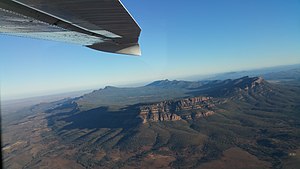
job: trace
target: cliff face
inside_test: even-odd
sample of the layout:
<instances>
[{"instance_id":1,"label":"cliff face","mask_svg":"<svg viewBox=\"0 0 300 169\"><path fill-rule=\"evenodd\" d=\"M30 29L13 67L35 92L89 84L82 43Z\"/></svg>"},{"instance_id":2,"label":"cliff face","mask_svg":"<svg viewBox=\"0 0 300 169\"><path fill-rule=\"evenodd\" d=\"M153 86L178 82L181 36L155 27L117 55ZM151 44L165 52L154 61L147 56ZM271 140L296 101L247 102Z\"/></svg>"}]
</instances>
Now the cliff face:
<instances>
[{"instance_id":1,"label":"cliff face","mask_svg":"<svg viewBox=\"0 0 300 169\"><path fill-rule=\"evenodd\" d=\"M192 97L194 98L190 98L173 101L174 100L160 102L153 104L141 106L140 109L139 117L143 120L143 123L151 122L166 121L176 121L184 119L190 120L196 118L205 117L213 114L215 113L211 110L214 105L212 103L212 98L210 97Z\"/></svg>"}]
</instances>

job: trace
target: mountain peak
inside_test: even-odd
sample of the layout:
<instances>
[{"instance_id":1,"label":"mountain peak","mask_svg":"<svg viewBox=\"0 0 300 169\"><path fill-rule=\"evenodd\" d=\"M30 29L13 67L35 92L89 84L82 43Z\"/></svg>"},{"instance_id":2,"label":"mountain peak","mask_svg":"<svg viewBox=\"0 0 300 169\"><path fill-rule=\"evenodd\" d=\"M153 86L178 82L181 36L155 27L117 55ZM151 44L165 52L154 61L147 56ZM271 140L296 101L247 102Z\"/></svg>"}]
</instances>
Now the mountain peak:
<instances>
[{"instance_id":1,"label":"mountain peak","mask_svg":"<svg viewBox=\"0 0 300 169\"><path fill-rule=\"evenodd\" d=\"M261 77L257 77L257 81L256 79L254 82L259 84L264 82L264 79Z\"/></svg>"},{"instance_id":2,"label":"mountain peak","mask_svg":"<svg viewBox=\"0 0 300 169\"><path fill-rule=\"evenodd\" d=\"M104 90L105 89L116 89L118 87L110 86L105 86Z\"/></svg>"},{"instance_id":3,"label":"mountain peak","mask_svg":"<svg viewBox=\"0 0 300 169\"><path fill-rule=\"evenodd\" d=\"M145 86L163 86L168 85L174 81L171 81L167 79L163 80L158 80L151 83Z\"/></svg>"},{"instance_id":4,"label":"mountain peak","mask_svg":"<svg viewBox=\"0 0 300 169\"><path fill-rule=\"evenodd\" d=\"M262 84L266 82L265 81L262 77L253 77L245 76L243 77L238 79L232 80L233 84L233 86L241 88L254 88L254 87Z\"/></svg>"},{"instance_id":5,"label":"mountain peak","mask_svg":"<svg viewBox=\"0 0 300 169\"><path fill-rule=\"evenodd\" d=\"M162 88L187 88L185 89L190 88L197 88L203 85L203 82L196 81L196 82L189 81L177 80L173 80L171 81L167 79L163 80L155 81L145 86L159 87Z\"/></svg>"}]
</instances>

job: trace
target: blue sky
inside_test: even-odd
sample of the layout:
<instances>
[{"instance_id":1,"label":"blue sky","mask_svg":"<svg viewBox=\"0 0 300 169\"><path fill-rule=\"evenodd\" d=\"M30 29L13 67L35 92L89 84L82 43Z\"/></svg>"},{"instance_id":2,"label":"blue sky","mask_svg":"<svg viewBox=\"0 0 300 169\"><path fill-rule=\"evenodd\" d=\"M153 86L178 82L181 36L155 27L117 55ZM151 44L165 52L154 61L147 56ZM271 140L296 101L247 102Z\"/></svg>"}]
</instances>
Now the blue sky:
<instances>
[{"instance_id":1,"label":"blue sky","mask_svg":"<svg viewBox=\"0 0 300 169\"><path fill-rule=\"evenodd\" d=\"M102 87L108 85L119 85L151 81L159 79L180 79L187 76L196 75L202 75L223 72L244 70L257 68L300 63L300 0L193 0L188 1L166 0L145 0L141 1L123 0L124 4L142 28L140 40L143 55L139 57L112 54L100 52L76 45L56 42L0 35L0 51L1 95L2 99L13 99L55 93Z\"/></svg>"}]
</instances>

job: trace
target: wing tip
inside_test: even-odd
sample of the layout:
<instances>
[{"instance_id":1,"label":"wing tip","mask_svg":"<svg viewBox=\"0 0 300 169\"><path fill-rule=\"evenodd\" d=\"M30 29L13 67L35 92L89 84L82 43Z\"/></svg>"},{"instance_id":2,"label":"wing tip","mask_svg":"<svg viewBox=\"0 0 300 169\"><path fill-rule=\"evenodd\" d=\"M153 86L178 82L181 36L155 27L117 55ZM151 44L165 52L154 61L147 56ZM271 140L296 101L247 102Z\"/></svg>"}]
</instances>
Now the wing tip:
<instances>
[{"instance_id":1,"label":"wing tip","mask_svg":"<svg viewBox=\"0 0 300 169\"><path fill-rule=\"evenodd\" d=\"M138 56L141 56L141 50L139 44L135 44L135 45L130 46L117 51L114 53L123 54Z\"/></svg>"},{"instance_id":2,"label":"wing tip","mask_svg":"<svg viewBox=\"0 0 300 169\"><path fill-rule=\"evenodd\" d=\"M115 45L104 43L97 43L99 44L95 44L87 46L88 47L95 50L107 52L111 53L122 54L128 55L141 56L141 49L138 43L122 45Z\"/></svg>"}]
</instances>

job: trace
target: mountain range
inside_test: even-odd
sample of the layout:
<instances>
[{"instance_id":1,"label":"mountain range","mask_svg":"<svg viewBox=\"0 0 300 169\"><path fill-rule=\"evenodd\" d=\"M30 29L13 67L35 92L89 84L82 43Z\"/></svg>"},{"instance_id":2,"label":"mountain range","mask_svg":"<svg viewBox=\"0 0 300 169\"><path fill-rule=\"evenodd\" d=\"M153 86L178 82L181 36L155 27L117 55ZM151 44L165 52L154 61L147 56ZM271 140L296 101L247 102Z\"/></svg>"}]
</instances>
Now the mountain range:
<instances>
[{"instance_id":1,"label":"mountain range","mask_svg":"<svg viewBox=\"0 0 300 169\"><path fill-rule=\"evenodd\" d=\"M299 165L300 143L300 84L297 80L280 82L268 81L261 77L250 77L246 76L236 79L197 81L180 81L160 80L141 87L131 88L121 88L109 86L75 98L69 98L48 103L41 103L20 111L25 113L26 117L16 119L10 118L3 129L3 143L4 164L5 168L37 168L45 166L53 168L292 168Z\"/></svg>"}]
</instances>

